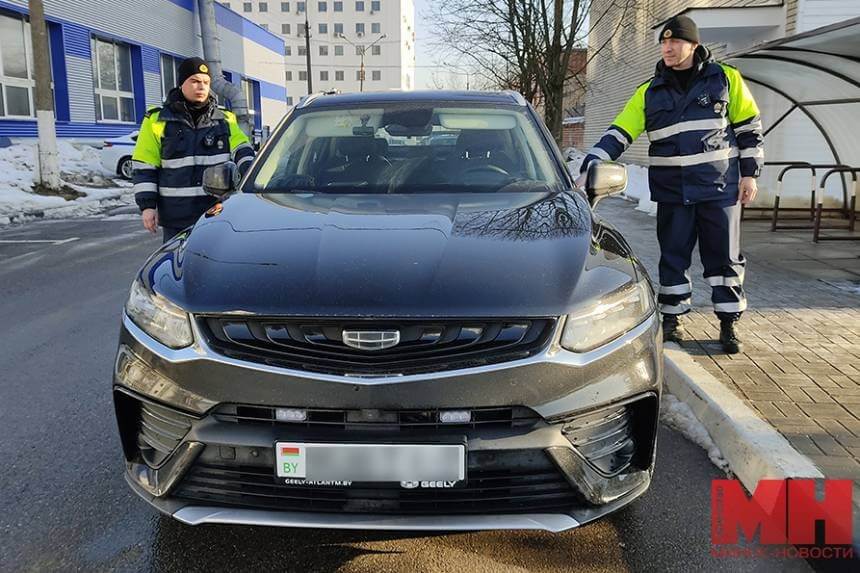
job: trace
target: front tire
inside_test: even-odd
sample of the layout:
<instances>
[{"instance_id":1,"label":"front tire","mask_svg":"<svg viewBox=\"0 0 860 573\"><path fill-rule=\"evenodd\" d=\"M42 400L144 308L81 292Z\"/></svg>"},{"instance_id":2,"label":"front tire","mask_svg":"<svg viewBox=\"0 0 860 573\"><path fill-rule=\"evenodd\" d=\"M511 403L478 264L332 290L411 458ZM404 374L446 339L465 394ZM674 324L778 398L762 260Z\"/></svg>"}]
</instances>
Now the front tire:
<instances>
[{"instance_id":1,"label":"front tire","mask_svg":"<svg viewBox=\"0 0 860 573\"><path fill-rule=\"evenodd\" d=\"M133 172L133 165L131 157L124 157L119 162L117 171L124 179L131 180Z\"/></svg>"}]
</instances>

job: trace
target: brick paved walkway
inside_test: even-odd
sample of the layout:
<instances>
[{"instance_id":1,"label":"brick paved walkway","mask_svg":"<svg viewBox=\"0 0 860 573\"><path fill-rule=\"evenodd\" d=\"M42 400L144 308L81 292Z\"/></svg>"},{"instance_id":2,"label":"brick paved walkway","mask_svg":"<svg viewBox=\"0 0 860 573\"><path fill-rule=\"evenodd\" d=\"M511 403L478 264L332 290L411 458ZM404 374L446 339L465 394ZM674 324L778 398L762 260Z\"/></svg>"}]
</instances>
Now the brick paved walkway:
<instances>
[{"instance_id":1,"label":"brick paved walkway","mask_svg":"<svg viewBox=\"0 0 860 573\"><path fill-rule=\"evenodd\" d=\"M744 352L733 356L723 354L718 341L719 325L709 306L710 289L704 281L697 251L691 271L694 286L693 311L681 320L691 341L683 343L686 351L787 437L796 449L813 460L827 477L854 479L856 492L860 487L860 242L829 242L812 244L810 231L769 231L769 223L762 221L744 221L742 251L748 260L745 285L750 310L745 313L738 330L744 342ZM659 253L655 232L655 218L635 210L635 203L613 198L598 205L597 214L621 230L651 274L656 284Z\"/></svg>"}]
</instances>

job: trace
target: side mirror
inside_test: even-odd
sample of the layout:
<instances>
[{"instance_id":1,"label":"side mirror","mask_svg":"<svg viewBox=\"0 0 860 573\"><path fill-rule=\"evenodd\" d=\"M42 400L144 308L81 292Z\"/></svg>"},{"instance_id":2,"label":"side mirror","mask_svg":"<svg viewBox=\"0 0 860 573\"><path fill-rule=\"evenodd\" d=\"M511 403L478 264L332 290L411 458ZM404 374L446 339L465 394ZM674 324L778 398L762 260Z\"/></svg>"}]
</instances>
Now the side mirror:
<instances>
[{"instance_id":1,"label":"side mirror","mask_svg":"<svg viewBox=\"0 0 860 573\"><path fill-rule=\"evenodd\" d=\"M594 209L599 201L603 198L621 193L626 189L628 180L625 166L616 162L610 162L602 161L600 162L592 162L589 166L587 173L585 188L592 209Z\"/></svg>"},{"instance_id":2,"label":"side mirror","mask_svg":"<svg viewBox=\"0 0 860 573\"><path fill-rule=\"evenodd\" d=\"M238 170L235 163L229 161L222 164L211 166L204 170L202 181L202 187L206 193L219 199L222 199L233 191L238 187Z\"/></svg>"}]
</instances>

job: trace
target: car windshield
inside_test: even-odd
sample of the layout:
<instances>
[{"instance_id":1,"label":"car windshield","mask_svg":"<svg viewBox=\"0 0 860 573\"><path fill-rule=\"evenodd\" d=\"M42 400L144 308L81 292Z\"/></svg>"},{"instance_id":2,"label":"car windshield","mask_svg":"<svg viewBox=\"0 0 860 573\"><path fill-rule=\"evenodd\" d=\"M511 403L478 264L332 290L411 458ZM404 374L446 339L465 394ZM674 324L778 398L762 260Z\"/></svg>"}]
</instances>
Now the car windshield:
<instances>
[{"instance_id":1,"label":"car windshield","mask_svg":"<svg viewBox=\"0 0 860 573\"><path fill-rule=\"evenodd\" d=\"M343 108L300 111L278 135L248 182L247 191L267 193L296 193L317 192L340 193L520 192L555 192L563 186L554 160L532 117L523 108L463 106L420 104L388 104L357 109Z\"/></svg>"}]
</instances>

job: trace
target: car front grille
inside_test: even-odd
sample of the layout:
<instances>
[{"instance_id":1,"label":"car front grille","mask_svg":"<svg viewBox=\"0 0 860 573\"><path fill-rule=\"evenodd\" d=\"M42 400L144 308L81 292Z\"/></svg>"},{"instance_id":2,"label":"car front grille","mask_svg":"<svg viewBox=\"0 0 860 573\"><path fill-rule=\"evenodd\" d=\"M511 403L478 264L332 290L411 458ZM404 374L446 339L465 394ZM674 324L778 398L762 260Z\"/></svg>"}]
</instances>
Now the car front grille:
<instances>
[{"instance_id":1,"label":"car front grille","mask_svg":"<svg viewBox=\"0 0 860 573\"><path fill-rule=\"evenodd\" d=\"M264 406L236 405L223 405L216 410L215 416L219 421L250 425L276 425L292 428L321 428L337 430L373 430L388 431L488 429L525 428L531 427L542 420L541 416L529 408L523 407L491 407L464 409L470 413L470 421L463 423L442 423L441 414L444 410L437 409L415 410L389 410L367 409L361 410L308 408L304 410L306 418L301 421L281 421L277 419L276 408Z\"/></svg>"},{"instance_id":2,"label":"car front grille","mask_svg":"<svg viewBox=\"0 0 860 573\"><path fill-rule=\"evenodd\" d=\"M445 489L441 488L407 489L395 484L389 487L341 486L288 486L274 481L274 467L263 466L231 465L198 461L186 475L173 495L178 498L205 504L219 504L255 508L277 509L291 511L402 514L477 514L567 511L583 503L581 496L568 482L542 451L471 452L466 487ZM495 460L489 467L481 467L481 457ZM505 460L517 458L525 462L505 465Z\"/></svg>"},{"instance_id":3,"label":"car front grille","mask_svg":"<svg viewBox=\"0 0 860 573\"><path fill-rule=\"evenodd\" d=\"M554 319L466 320L441 320L347 321L304 319L221 317L204 317L198 321L211 347L216 351L229 357L292 369L338 375L370 376L405 375L473 367L526 358L539 352L548 342L555 324ZM398 333L399 342L391 348L361 350L346 345L343 332L350 331Z\"/></svg>"}]
</instances>

